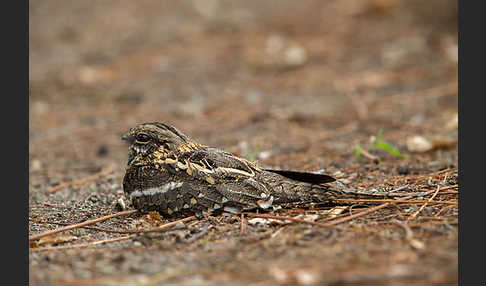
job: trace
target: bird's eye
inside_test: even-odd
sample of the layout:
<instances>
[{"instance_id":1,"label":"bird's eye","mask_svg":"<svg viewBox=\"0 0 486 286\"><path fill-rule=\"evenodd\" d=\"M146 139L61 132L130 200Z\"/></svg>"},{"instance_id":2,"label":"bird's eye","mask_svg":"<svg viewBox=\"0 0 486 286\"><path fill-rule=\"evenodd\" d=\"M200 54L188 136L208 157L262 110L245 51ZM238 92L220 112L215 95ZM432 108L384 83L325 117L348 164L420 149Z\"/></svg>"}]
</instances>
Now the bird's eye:
<instances>
[{"instance_id":1,"label":"bird's eye","mask_svg":"<svg viewBox=\"0 0 486 286\"><path fill-rule=\"evenodd\" d=\"M147 134L143 133L139 133L138 135L137 133L136 139L138 142L145 143L149 141L150 139L150 138Z\"/></svg>"}]
</instances>

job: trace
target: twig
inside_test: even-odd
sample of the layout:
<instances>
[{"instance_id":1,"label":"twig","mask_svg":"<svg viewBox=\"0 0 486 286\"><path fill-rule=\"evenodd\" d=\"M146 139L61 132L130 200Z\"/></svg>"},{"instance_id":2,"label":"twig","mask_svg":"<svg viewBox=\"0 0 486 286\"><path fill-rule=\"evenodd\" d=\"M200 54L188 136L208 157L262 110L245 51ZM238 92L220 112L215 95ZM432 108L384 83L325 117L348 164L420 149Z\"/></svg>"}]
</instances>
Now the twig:
<instances>
[{"instance_id":1,"label":"twig","mask_svg":"<svg viewBox=\"0 0 486 286\"><path fill-rule=\"evenodd\" d=\"M440 188L439 192L440 191L447 190L455 188L458 188L458 184L456 184L454 185L447 186ZM430 192L435 192L435 190L431 190Z\"/></svg>"},{"instance_id":2,"label":"twig","mask_svg":"<svg viewBox=\"0 0 486 286\"><path fill-rule=\"evenodd\" d=\"M126 236L108 239L87 243L81 244L68 245L53 247L46 247L32 248L29 250L35 252L38 251L53 250L68 249L79 248L88 247L100 244L113 242L125 240L129 239L135 236L135 235L131 234L133 235L128 235Z\"/></svg>"},{"instance_id":3,"label":"twig","mask_svg":"<svg viewBox=\"0 0 486 286\"><path fill-rule=\"evenodd\" d=\"M83 226L79 228L82 228L87 229L104 232L111 233L122 233L120 234L133 233L129 230L124 229L120 230L114 229L110 229L93 226ZM42 222L45 224L65 225L70 225L69 223L51 222Z\"/></svg>"},{"instance_id":4,"label":"twig","mask_svg":"<svg viewBox=\"0 0 486 286\"><path fill-rule=\"evenodd\" d=\"M241 218L240 231L240 235L243 235L245 233L246 225L245 217L243 213L241 213Z\"/></svg>"},{"instance_id":5,"label":"twig","mask_svg":"<svg viewBox=\"0 0 486 286\"><path fill-rule=\"evenodd\" d=\"M117 230L107 229L96 227L84 226L82 226L90 229L104 232L115 233L133 234L144 233L155 232L159 232L175 225L178 223L183 222L187 222L192 220L196 218L195 216L191 216L181 219L156 227L148 229L132 230Z\"/></svg>"},{"instance_id":6,"label":"twig","mask_svg":"<svg viewBox=\"0 0 486 286\"><path fill-rule=\"evenodd\" d=\"M420 250L425 248L425 246L423 242L414 238L413 237L413 233L410 227L405 223L398 220L394 220L394 223L402 227L405 231L405 238L408 243L414 248Z\"/></svg>"},{"instance_id":7,"label":"twig","mask_svg":"<svg viewBox=\"0 0 486 286\"><path fill-rule=\"evenodd\" d=\"M455 170L452 168L446 168L446 169L436 172L436 174L446 173Z\"/></svg>"},{"instance_id":8,"label":"twig","mask_svg":"<svg viewBox=\"0 0 486 286\"><path fill-rule=\"evenodd\" d=\"M48 231L35 235L29 237L29 241L35 240L40 238L43 237L57 233L81 227L103 221L111 218L132 214L137 212L139 210L127 210L129 211L125 211L105 216L95 219L85 221L81 223L74 224L64 227Z\"/></svg>"},{"instance_id":9,"label":"twig","mask_svg":"<svg viewBox=\"0 0 486 286\"><path fill-rule=\"evenodd\" d=\"M100 172L91 176L75 180L69 182L65 182L51 188L44 193L47 195L63 189L70 186L75 185L79 185L84 184L93 180L97 179L97 178L110 173L114 170L115 165L113 164L112 164Z\"/></svg>"},{"instance_id":10,"label":"twig","mask_svg":"<svg viewBox=\"0 0 486 286\"><path fill-rule=\"evenodd\" d=\"M136 230L127 230L127 233L144 233L155 232L159 232L175 225L181 222L187 222L196 219L196 216L192 216L188 217L171 222L160 226L148 229Z\"/></svg>"},{"instance_id":11,"label":"twig","mask_svg":"<svg viewBox=\"0 0 486 286\"><path fill-rule=\"evenodd\" d=\"M280 228L272 234L271 233L271 238L274 238L275 237L283 231L283 229L287 226L284 226Z\"/></svg>"},{"instance_id":12,"label":"twig","mask_svg":"<svg viewBox=\"0 0 486 286\"><path fill-rule=\"evenodd\" d=\"M166 229L175 225L180 222L186 222L192 220L196 218L195 216L190 216L192 217L187 217L179 220L168 223L161 226L149 229L135 230L115 230L99 229L93 228L93 229L107 232L126 233L132 233L126 236L98 241L89 243L72 245L68 245L56 247L51 247L31 248L32 251L54 250L61 249L66 249L87 247L99 244L124 240L129 239L135 236L135 234L142 233L154 232L158 232ZM126 211L129 212L136 212L134 211ZM73 224L68 227L74 226ZM43 236L46 236L45 232ZM204 235L208 232L206 231Z\"/></svg>"},{"instance_id":13,"label":"twig","mask_svg":"<svg viewBox=\"0 0 486 286\"><path fill-rule=\"evenodd\" d=\"M381 205L373 207L363 211L356 213L352 215L348 216L325 223L320 223L311 221L307 221L305 220L292 217L287 217L268 215L264 214L244 213L249 216L256 217L273 219L284 220L289 220L297 222L309 224L316 225L323 227L331 227L338 224L348 221L355 218L363 216L380 209L390 205L390 203L386 203Z\"/></svg>"},{"instance_id":14,"label":"twig","mask_svg":"<svg viewBox=\"0 0 486 286\"><path fill-rule=\"evenodd\" d=\"M187 239L184 239L183 242L187 243L191 243L205 236L209 233L209 231L213 229L213 228L211 225L209 228L205 228L200 232Z\"/></svg>"},{"instance_id":15,"label":"twig","mask_svg":"<svg viewBox=\"0 0 486 286\"><path fill-rule=\"evenodd\" d=\"M411 229L407 224L396 219L392 221L394 222L394 223L402 227L405 231L405 236L406 240L411 240L413 237L413 233Z\"/></svg>"},{"instance_id":16,"label":"twig","mask_svg":"<svg viewBox=\"0 0 486 286\"><path fill-rule=\"evenodd\" d=\"M384 202L393 203L406 203L410 204L425 203L438 204L457 205L457 202L449 201L438 201L422 200L408 200L400 199L402 200L386 199L334 199L334 201L339 202L353 202L360 203L375 202L379 202L386 203Z\"/></svg>"},{"instance_id":17,"label":"twig","mask_svg":"<svg viewBox=\"0 0 486 286\"><path fill-rule=\"evenodd\" d=\"M378 163L380 160L380 158L370 153L363 148L361 148L361 154L365 157L371 160L375 163Z\"/></svg>"},{"instance_id":18,"label":"twig","mask_svg":"<svg viewBox=\"0 0 486 286\"><path fill-rule=\"evenodd\" d=\"M389 193L391 193L399 191L405 189L409 187L409 185L405 185L401 186L395 189L389 191Z\"/></svg>"},{"instance_id":19,"label":"twig","mask_svg":"<svg viewBox=\"0 0 486 286\"><path fill-rule=\"evenodd\" d=\"M433 216L435 217L439 217L440 214L446 210L451 208L455 206L453 205L448 205L450 206L446 206L441 209L437 212L438 213Z\"/></svg>"},{"instance_id":20,"label":"twig","mask_svg":"<svg viewBox=\"0 0 486 286\"><path fill-rule=\"evenodd\" d=\"M353 219L359 217L363 216L383 208L384 208L391 204L389 203L386 203L379 205L357 213L338 219L332 221L321 225L328 227L336 225Z\"/></svg>"},{"instance_id":21,"label":"twig","mask_svg":"<svg viewBox=\"0 0 486 286\"><path fill-rule=\"evenodd\" d=\"M428 203L432 202L432 201L435 197L439 191L440 190L440 186L438 183L437 188L437 189L431 197L413 214L407 218L407 221L414 218L426 207Z\"/></svg>"},{"instance_id":22,"label":"twig","mask_svg":"<svg viewBox=\"0 0 486 286\"><path fill-rule=\"evenodd\" d=\"M391 204L391 202L386 202L386 203L379 205L349 216L329 222L324 224L326 226L331 226L359 217L375 211L379 209L383 208ZM434 194L429 201L430 202L435 196L439 190L439 186L437 190ZM407 199L411 198L413 196L409 196L404 198L402 198L404 199L399 201L408 201ZM395 202L399 200L391 200ZM378 200L381 201L386 201L384 200Z\"/></svg>"},{"instance_id":23,"label":"twig","mask_svg":"<svg viewBox=\"0 0 486 286\"><path fill-rule=\"evenodd\" d=\"M368 214L391 205L392 204L388 202L383 204L373 207L367 209L348 216L333 220L329 222L323 223L308 221L302 219L298 219L293 217L286 217L269 215L263 214L245 213L246 215L254 217L266 218L282 220L289 220L297 222L304 223L326 227L331 227L336 225L353 219L359 217L364 216ZM410 196L405 198L410 198Z\"/></svg>"},{"instance_id":24,"label":"twig","mask_svg":"<svg viewBox=\"0 0 486 286\"><path fill-rule=\"evenodd\" d=\"M364 183L358 184L355 186L360 187L368 187L371 185L376 185L387 182L394 182L395 184L401 181L410 180L410 179L415 180L417 180L423 178L437 177L439 175L445 172L457 172L457 168L452 168L454 169L448 169L437 172L428 173L424 174L410 174L412 175L390 177L369 183ZM454 186L447 186L451 188L456 187L458 186L456 185L452 185Z\"/></svg>"}]
</instances>

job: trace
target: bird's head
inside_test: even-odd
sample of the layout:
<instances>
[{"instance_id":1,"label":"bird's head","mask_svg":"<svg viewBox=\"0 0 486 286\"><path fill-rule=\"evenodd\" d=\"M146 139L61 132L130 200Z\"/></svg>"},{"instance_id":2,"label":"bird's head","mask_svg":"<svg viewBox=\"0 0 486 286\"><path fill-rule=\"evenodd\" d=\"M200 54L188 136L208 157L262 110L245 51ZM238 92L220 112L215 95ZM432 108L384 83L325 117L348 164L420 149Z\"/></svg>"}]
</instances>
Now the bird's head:
<instances>
[{"instance_id":1,"label":"bird's head","mask_svg":"<svg viewBox=\"0 0 486 286\"><path fill-rule=\"evenodd\" d=\"M128 164L130 164L135 157L139 155L145 157L156 151L160 151L169 152L176 149L180 145L188 142L189 138L174 127L168 124L156 122L151 123L146 123L140 124L126 132L121 138L129 144Z\"/></svg>"}]
</instances>

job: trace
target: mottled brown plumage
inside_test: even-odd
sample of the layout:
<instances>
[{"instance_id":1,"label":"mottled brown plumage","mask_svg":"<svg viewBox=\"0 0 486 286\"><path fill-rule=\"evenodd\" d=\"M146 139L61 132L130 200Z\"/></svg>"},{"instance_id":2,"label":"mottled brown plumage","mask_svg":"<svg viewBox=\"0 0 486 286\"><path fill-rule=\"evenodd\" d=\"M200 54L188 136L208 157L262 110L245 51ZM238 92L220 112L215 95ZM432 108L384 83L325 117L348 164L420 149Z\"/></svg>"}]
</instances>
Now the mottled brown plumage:
<instances>
[{"instance_id":1,"label":"mottled brown plumage","mask_svg":"<svg viewBox=\"0 0 486 286\"><path fill-rule=\"evenodd\" d=\"M195 142L171 125L155 122L141 124L125 133L122 138L130 144L127 169L123 181L124 192L135 208L144 211L155 210L166 216L184 216L222 210L229 212L256 209L266 209L283 204L315 202L328 202L341 193L330 189L323 184L331 182L335 179L326 175L301 172L262 169L255 164L225 151L203 145Z\"/></svg>"}]
</instances>

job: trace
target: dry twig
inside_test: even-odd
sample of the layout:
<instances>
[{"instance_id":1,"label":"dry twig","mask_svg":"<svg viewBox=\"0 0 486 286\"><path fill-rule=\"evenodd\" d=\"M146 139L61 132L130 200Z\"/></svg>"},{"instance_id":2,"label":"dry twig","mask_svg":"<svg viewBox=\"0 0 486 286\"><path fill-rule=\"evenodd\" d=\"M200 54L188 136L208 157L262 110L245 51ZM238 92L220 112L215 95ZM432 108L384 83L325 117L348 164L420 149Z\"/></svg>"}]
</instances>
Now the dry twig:
<instances>
[{"instance_id":1,"label":"dry twig","mask_svg":"<svg viewBox=\"0 0 486 286\"><path fill-rule=\"evenodd\" d=\"M188 217L171 222L165 224L160 226L148 229L134 230L126 230L127 233L141 233L158 232L162 231L175 225L182 222L182 223L190 221L195 219L197 217L195 216L191 216L189 217Z\"/></svg>"},{"instance_id":2,"label":"dry twig","mask_svg":"<svg viewBox=\"0 0 486 286\"><path fill-rule=\"evenodd\" d=\"M420 249L418 250L426 248L423 242L414 238L413 237L413 233L410 227L405 223L398 220L394 220L394 223L402 227L405 231L405 238L406 240L413 248L418 249Z\"/></svg>"},{"instance_id":3,"label":"dry twig","mask_svg":"<svg viewBox=\"0 0 486 286\"><path fill-rule=\"evenodd\" d=\"M396 199L398 200L390 199L335 199L335 201L344 202L368 203L373 202L379 202L386 203L384 202L393 203L416 204L420 203L439 204L454 205L452 206L457 205L457 202L449 201L438 201L422 200L412 200Z\"/></svg>"},{"instance_id":4,"label":"dry twig","mask_svg":"<svg viewBox=\"0 0 486 286\"><path fill-rule=\"evenodd\" d=\"M433 216L435 217L439 217L440 214L449 209L454 207L454 205L448 205L450 206L446 206L441 209L437 212L438 213Z\"/></svg>"},{"instance_id":5,"label":"dry twig","mask_svg":"<svg viewBox=\"0 0 486 286\"><path fill-rule=\"evenodd\" d=\"M87 247L103 243L112 242L129 239L135 236L135 234L142 233L155 232L159 232L166 229L171 227L181 222L186 222L192 220L196 218L195 216L191 216L185 218L168 223L155 228L138 230L116 230L94 229L108 232L127 233L131 233L131 235L115 238L103 240L98 241L89 243L72 245L68 245L56 247L49 247L35 248L31 249L35 251L50 250L63 249L78 248ZM67 227L44 233L29 239L30 240L36 239L43 236L50 235L57 232L78 227L84 227L85 225L76 224L78 225L71 225ZM122 213L133 212L137 212L135 211L127 211ZM120 215L121 213L118 213L114 215ZM109 216L105 216L104 219ZM94 223L92 219L91 223Z\"/></svg>"},{"instance_id":6,"label":"dry twig","mask_svg":"<svg viewBox=\"0 0 486 286\"><path fill-rule=\"evenodd\" d=\"M111 233L135 234L141 233L158 232L159 232L175 225L178 223L183 222L187 222L192 220L195 219L195 216L191 216L189 217L188 217L171 222L165 224L157 227L147 229L133 230L124 230L108 229L96 227L88 226L81 226L83 227L98 231L106 232Z\"/></svg>"},{"instance_id":7,"label":"dry twig","mask_svg":"<svg viewBox=\"0 0 486 286\"><path fill-rule=\"evenodd\" d=\"M361 148L361 151L360 151L363 156L371 160L375 163L377 163L381 160L380 159L379 157L374 155L370 153L366 150L363 148Z\"/></svg>"},{"instance_id":8,"label":"dry twig","mask_svg":"<svg viewBox=\"0 0 486 286\"><path fill-rule=\"evenodd\" d=\"M245 217L243 213L241 215L240 235L243 235L245 233L246 225Z\"/></svg>"},{"instance_id":9,"label":"dry twig","mask_svg":"<svg viewBox=\"0 0 486 286\"><path fill-rule=\"evenodd\" d=\"M129 239L135 236L136 235L128 235L126 236L120 237L102 240L97 241L88 243L81 244L67 245L52 247L46 247L32 248L29 250L34 251L57 250L64 249L82 248L87 247L94 246L100 244L113 242L125 240Z\"/></svg>"},{"instance_id":10,"label":"dry twig","mask_svg":"<svg viewBox=\"0 0 486 286\"><path fill-rule=\"evenodd\" d=\"M438 183L437 188L437 189L434 193L429 200L428 200L413 214L407 218L407 221L411 220L409 219L414 219L427 205L428 203L432 202L432 201L435 197L439 191L440 190L440 186ZM455 203L456 205L458 204L456 203Z\"/></svg>"},{"instance_id":11,"label":"dry twig","mask_svg":"<svg viewBox=\"0 0 486 286\"><path fill-rule=\"evenodd\" d=\"M351 215L325 223L323 226L328 227L336 225L353 219L359 217L363 216L383 208L384 208L391 204L389 203L386 203L373 207L367 209Z\"/></svg>"},{"instance_id":12,"label":"dry twig","mask_svg":"<svg viewBox=\"0 0 486 286\"><path fill-rule=\"evenodd\" d=\"M263 218L282 220L288 220L303 223L321 226L322 227L331 227L338 224L351 220L355 218L363 216L390 205L390 203L386 203L379 205L348 216L325 223L321 223L317 222L309 221L292 217L277 216L264 214L244 213L249 216Z\"/></svg>"},{"instance_id":13,"label":"dry twig","mask_svg":"<svg viewBox=\"0 0 486 286\"><path fill-rule=\"evenodd\" d=\"M74 224L64 227L48 231L35 235L29 237L29 241L35 240L40 238L43 237L57 233L73 229L82 227L87 225L92 224L106 220L111 218L132 214L137 212L137 210L127 210L129 211L125 211L105 216L95 219L85 221L81 223L78 223Z\"/></svg>"}]
</instances>

